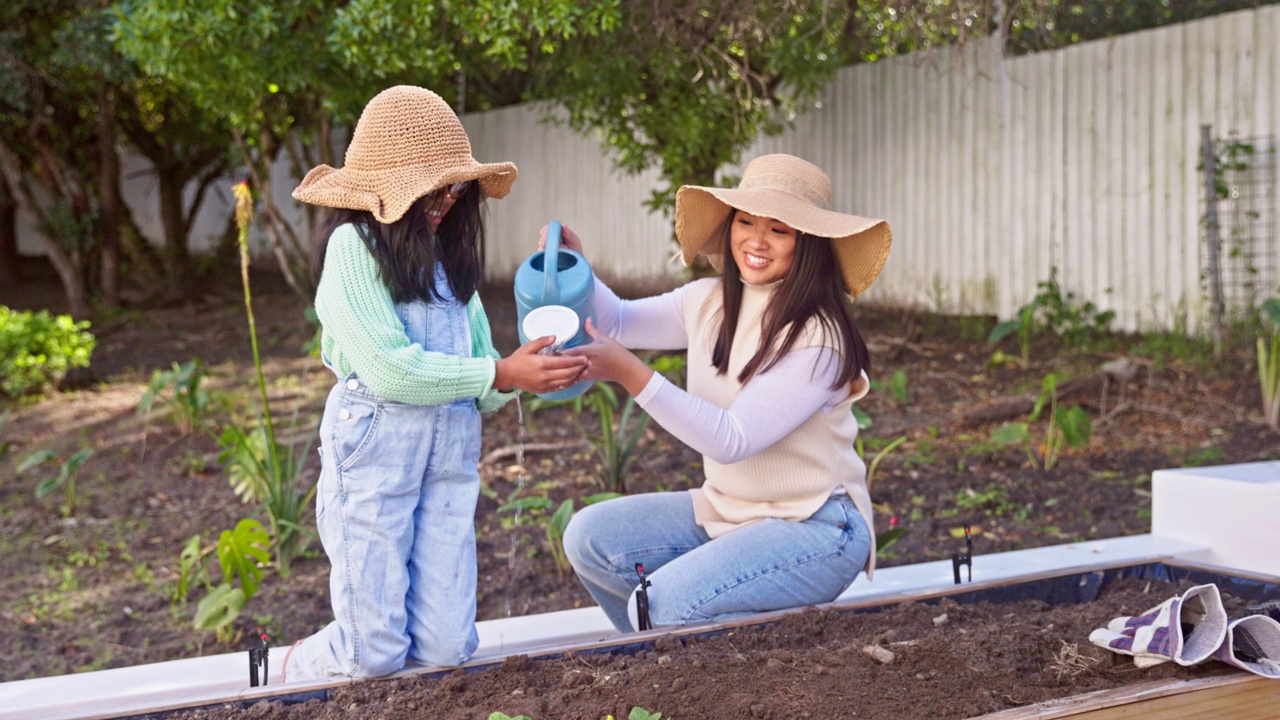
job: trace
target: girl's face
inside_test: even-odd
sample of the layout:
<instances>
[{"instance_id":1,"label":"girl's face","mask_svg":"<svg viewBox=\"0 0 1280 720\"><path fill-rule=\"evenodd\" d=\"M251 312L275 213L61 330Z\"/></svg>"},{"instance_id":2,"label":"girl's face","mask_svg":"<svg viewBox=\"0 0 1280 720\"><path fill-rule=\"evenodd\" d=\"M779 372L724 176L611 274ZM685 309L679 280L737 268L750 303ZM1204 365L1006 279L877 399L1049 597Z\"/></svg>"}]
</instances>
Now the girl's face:
<instances>
[{"instance_id":1,"label":"girl's face","mask_svg":"<svg viewBox=\"0 0 1280 720\"><path fill-rule=\"evenodd\" d=\"M443 219L452 208L458 199L471 189L474 181L462 181L437 190L430 194L426 210L428 221L433 232L438 228Z\"/></svg>"},{"instance_id":2,"label":"girl's face","mask_svg":"<svg viewBox=\"0 0 1280 720\"><path fill-rule=\"evenodd\" d=\"M793 263L797 237L797 231L787 224L769 218L753 215L737 209L731 225L730 243L733 257L743 281L751 285L761 285L779 280L786 276Z\"/></svg>"}]
</instances>

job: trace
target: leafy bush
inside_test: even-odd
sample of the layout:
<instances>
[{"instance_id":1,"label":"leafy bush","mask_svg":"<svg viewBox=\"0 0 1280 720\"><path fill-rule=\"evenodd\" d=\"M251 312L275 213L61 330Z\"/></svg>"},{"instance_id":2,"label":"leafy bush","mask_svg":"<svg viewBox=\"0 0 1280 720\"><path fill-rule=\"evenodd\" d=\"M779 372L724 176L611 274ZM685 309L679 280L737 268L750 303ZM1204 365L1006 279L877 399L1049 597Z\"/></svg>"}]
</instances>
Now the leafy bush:
<instances>
[{"instance_id":1,"label":"leafy bush","mask_svg":"<svg viewBox=\"0 0 1280 720\"><path fill-rule=\"evenodd\" d=\"M997 324L988 335L988 343L993 345L1016 332L1023 368L1029 364L1030 346L1032 336L1042 331L1051 333L1070 346L1087 349L1107 332L1115 314L1113 310L1100 311L1092 301L1079 302L1075 294L1069 291L1064 293L1056 277L1057 268L1053 268L1048 280L1038 283L1038 292L1031 302L1019 309L1016 319Z\"/></svg>"},{"instance_id":2,"label":"leafy bush","mask_svg":"<svg viewBox=\"0 0 1280 720\"><path fill-rule=\"evenodd\" d=\"M62 379L71 368L88 366L96 340L87 330L89 321L77 321L66 315L54 316L43 310L38 312L16 311L0 305L0 392L15 399L31 393L42 392Z\"/></svg>"}]
</instances>

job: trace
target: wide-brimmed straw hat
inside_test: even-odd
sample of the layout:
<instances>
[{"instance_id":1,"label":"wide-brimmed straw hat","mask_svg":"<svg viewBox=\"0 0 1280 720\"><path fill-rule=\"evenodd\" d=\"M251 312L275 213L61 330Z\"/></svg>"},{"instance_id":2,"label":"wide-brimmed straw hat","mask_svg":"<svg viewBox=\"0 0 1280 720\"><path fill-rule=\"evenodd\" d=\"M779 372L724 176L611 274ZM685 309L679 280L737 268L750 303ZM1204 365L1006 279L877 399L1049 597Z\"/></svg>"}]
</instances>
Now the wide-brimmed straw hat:
<instances>
[{"instance_id":1,"label":"wide-brimmed straw hat","mask_svg":"<svg viewBox=\"0 0 1280 720\"><path fill-rule=\"evenodd\" d=\"M435 190L459 181L476 180L484 197L501 198L508 193L517 173L515 165L509 162L482 164L472 157L469 139L458 117L439 95L422 87L395 86L382 91L370 101L361 114L346 154L343 169L320 165L312 169L292 193L296 200L316 205L370 211L379 222L388 224L396 222L416 200Z\"/></svg>"},{"instance_id":2,"label":"wide-brimmed straw hat","mask_svg":"<svg viewBox=\"0 0 1280 720\"><path fill-rule=\"evenodd\" d=\"M881 271L889 255L892 236L887 221L832 211L830 179L821 169L797 157L784 154L771 154L755 158L747 165L737 189L685 185L677 192L675 218L676 231L685 264L690 266L699 253L707 254L716 269L722 269L722 228L734 209L780 221L804 233L831 239L848 294L855 296L866 290Z\"/></svg>"}]
</instances>

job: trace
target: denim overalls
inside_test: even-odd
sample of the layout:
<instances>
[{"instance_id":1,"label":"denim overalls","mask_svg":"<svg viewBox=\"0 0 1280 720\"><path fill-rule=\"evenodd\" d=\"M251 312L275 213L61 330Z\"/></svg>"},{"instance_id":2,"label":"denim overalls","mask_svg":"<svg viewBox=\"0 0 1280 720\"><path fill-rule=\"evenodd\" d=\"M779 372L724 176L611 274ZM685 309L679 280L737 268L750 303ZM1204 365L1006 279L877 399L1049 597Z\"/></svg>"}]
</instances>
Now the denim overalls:
<instances>
[{"instance_id":1,"label":"denim overalls","mask_svg":"<svg viewBox=\"0 0 1280 720\"><path fill-rule=\"evenodd\" d=\"M287 661L287 680L338 675L369 677L387 675L409 664L453 666L463 663L476 649L476 555L474 517L479 488L480 418L475 398L463 398L446 405L424 406L404 404L379 397L353 373L339 379L328 396L320 428L322 467L316 499L317 531L332 565L330 587L335 620L294 648ZM435 283L445 301L398 303L396 310L410 341L426 350L469 358L471 342L466 305L454 298L441 265L436 264Z\"/></svg>"}]
</instances>

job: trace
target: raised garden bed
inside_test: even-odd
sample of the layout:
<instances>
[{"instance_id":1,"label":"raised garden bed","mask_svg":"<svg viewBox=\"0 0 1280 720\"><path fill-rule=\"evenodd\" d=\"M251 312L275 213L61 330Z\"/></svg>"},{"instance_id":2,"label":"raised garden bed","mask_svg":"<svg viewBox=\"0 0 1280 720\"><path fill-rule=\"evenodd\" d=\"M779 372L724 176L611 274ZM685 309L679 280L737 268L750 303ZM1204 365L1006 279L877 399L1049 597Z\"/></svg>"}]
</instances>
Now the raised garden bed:
<instances>
[{"instance_id":1,"label":"raised garden bed","mask_svg":"<svg viewBox=\"0 0 1280 720\"><path fill-rule=\"evenodd\" d=\"M1206 569L1156 563L1009 583L916 601L795 611L731 625L662 634L653 633L537 657L519 656L450 673L424 673L345 685L311 693L169 714L172 720L228 720L244 718L428 718L443 720L486 718L493 712L561 720L627 718L634 706L677 720L712 718L982 718L986 720L1146 717L1271 718L1280 699L1280 685L1211 661L1188 669L1169 663L1141 671L1128 659L1090 645L1087 634L1116 616L1137 613L1193 585L1214 581L1222 591L1231 618L1244 614L1247 602L1280 598L1280 585L1268 580L1226 575Z\"/></svg>"}]
</instances>

